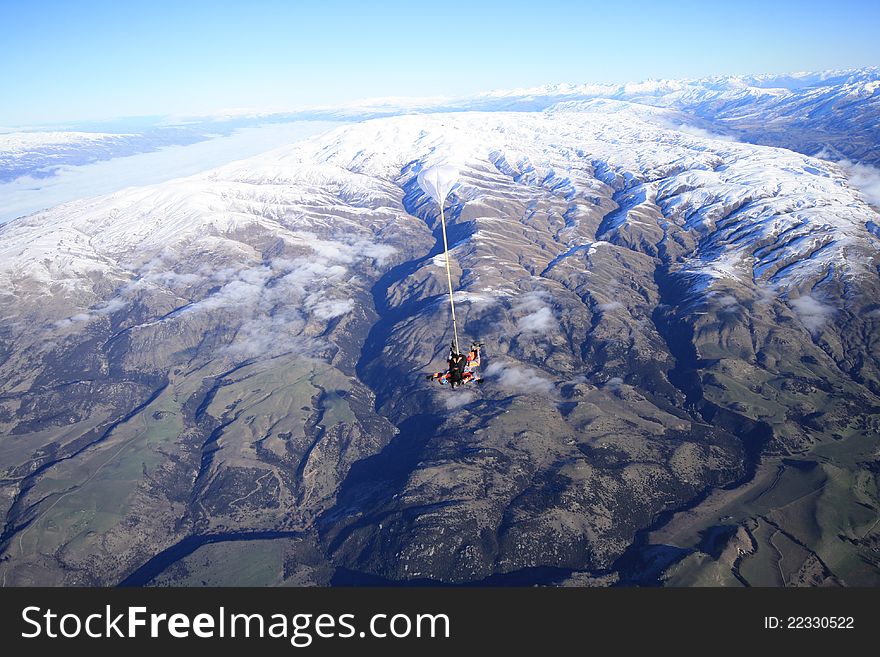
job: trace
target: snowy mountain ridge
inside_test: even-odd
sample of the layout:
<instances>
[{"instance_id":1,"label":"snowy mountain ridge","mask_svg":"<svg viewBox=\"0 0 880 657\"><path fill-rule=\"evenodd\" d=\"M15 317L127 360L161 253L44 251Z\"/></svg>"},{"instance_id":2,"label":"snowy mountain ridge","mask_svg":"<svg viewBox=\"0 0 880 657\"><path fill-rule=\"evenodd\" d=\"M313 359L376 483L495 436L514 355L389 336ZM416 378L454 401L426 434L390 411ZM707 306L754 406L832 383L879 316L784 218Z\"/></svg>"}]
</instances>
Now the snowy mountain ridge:
<instances>
[{"instance_id":1,"label":"snowy mountain ridge","mask_svg":"<svg viewBox=\"0 0 880 657\"><path fill-rule=\"evenodd\" d=\"M357 210L377 233L377 216L395 206L402 169L452 159L466 172L458 196L469 200L468 176L503 175L519 183L548 187L576 203L588 203L599 187L610 186L620 207L607 215L596 238L625 245L633 240L652 241L657 249L670 248L668 227L690 244L681 266L709 277L737 275L742 281L798 288L800 273L820 269L850 276L866 265L876 244L866 225L879 220L835 165L782 149L755 146L691 134L679 113L607 99L560 104L542 113L443 114L374 120L180 181L71 203L6 225L0 234L0 274L10 290L26 277L49 284L69 278L71 272L125 270L123 263L134 258L147 262L163 251L225 236L252 224L283 233L279 219L296 217L300 207L332 207L340 201ZM580 244L574 221L559 234L554 258Z\"/></svg>"},{"instance_id":2,"label":"snowy mountain ridge","mask_svg":"<svg viewBox=\"0 0 880 657\"><path fill-rule=\"evenodd\" d=\"M661 95L691 87L708 91L723 91L743 88L760 89L773 89L783 91L793 91L808 86L832 86L875 81L880 78L880 67L863 67L856 69L850 69L796 72L787 74L762 74L718 75L699 78L665 79L648 79L637 82L596 84L579 84L567 83L543 85L538 87L491 91L484 95L532 96L565 93L583 95L616 94L620 96L650 93Z\"/></svg>"},{"instance_id":3,"label":"snowy mountain ridge","mask_svg":"<svg viewBox=\"0 0 880 657\"><path fill-rule=\"evenodd\" d=\"M554 84L531 88L498 90L461 97L404 98L396 97L370 99L333 106L323 106L271 112L258 111L222 112L215 116L179 118L143 134L111 134L64 132L19 132L0 135L0 182L25 175L51 175L51 168L59 164L75 164L151 150L164 145L202 140L206 134L228 125L259 125L267 122L309 120L357 120L410 113L465 111L541 111L559 102L607 98L676 109L724 134L755 143L780 145L812 155L824 150L835 159L845 158L877 165L880 161L876 146L876 126L880 124L880 68L870 67L860 69L777 75L718 76L691 80L653 80L622 84ZM861 135L839 134L855 124L865 132Z\"/></svg>"}]
</instances>

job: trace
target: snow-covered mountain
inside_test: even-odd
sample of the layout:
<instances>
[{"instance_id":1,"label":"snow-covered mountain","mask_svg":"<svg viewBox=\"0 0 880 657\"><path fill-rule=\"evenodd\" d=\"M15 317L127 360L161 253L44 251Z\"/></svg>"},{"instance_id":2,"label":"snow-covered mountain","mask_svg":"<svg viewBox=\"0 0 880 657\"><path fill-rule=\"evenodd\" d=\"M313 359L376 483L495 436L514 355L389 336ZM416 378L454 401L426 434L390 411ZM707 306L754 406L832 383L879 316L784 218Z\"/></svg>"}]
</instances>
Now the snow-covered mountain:
<instances>
[{"instance_id":1,"label":"snow-covered mountain","mask_svg":"<svg viewBox=\"0 0 880 657\"><path fill-rule=\"evenodd\" d=\"M463 98L381 99L313 110L317 114L339 118L360 118L386 116L408 112L454 111L542 111L559 102L599 99L610 99L678 110L687 116L689 124L753 143L786 147L810 155L822 152L833 159L846 158L877 166L880 162L877 146L880 134L880 68L871 67L860 69L775 75L718 76L692 80L654 80L622 84L559 84L530 88L496 91Z\"/></svg>"},{"instance_id":2,"label":"snow-covered mountain","mask_svg":"<svg viewBox=\"0 0 880 657\"><path fill-rule=\"evenodd\" d=\"M165 126L122 132L63 131L54 130L0 133L0 183L6 183L27 176L38 179L54 176L60 166L78 166L141 153L153 152L166 146L191 144L216 137L220 131L227 135L231 128L212 131L201 126Z\"/></svg>"},{"instance_id":3,"label":"snow-covered mountain","mask_svg":"<svg viewBox=\"0 0 880 657\"><path fill-rule=\"evenodd\" d=\"M92 271L123 280L138 276L139 267L170 251L206 241L212 249L228 240L220 237L255 225L280 236L295 235L278 222L296 207L323 207L333 197L360 208L370 224L333 217L344 234L374 241L390 217L372 214L393 205L393 190L402 169L452 159L467 172L491 169L524 185L546 188L571 201L573 214L584 201L600 204L599 191L610 191L619 208L605 215L596 235L603 242L619 243L676 256L676 268L691 274L698 289L710 288L714 279L729 279L752 287L769 286L780 293L797 293L817 276L854 277L870 269L876 245L870 234L877 218L837 166L782 149L757 147L691 131L677 112L616 101L602 100L557 105L542 113L458 114L402 117L398 120L365 124L194 177L70 204L17 221L2 233L0 273L12 291L20 282L77 285L76 275L90 288ZM589 246L572 215L545 254L555 265ZM458 194L467 200L471 191L465 179ZM313 222L298 220L297 229L309 231ZM385 142L402 145L393 150L382 147ZM296 238L307 246L308 233ZM639 220L652 214L654 223ZM476 217L477 232L484 227Z\"/></svg>"},{"instance_id":4,"label":"snow-covered mountain","mask_svg":"<svg viewBox=\"0 0 880 657\"><path fill-rule=\"evenodd\" d=\"M37 177L51 175L52 168L64 164L84 163L96 159L124 154L131 148L130 143L135 135L92 132L51 132L15 132L0 134L0 182L7 182L26 175L31 175Z\"/></svg>"},{"instance_id":5,"label":"snow-covered mountain","mask_svg":"<svg viewBox=\"0 0 880 657\"><path fill-rule=\"evenodd\" d=\"M880 127L880 67L848 70L776 75L719 76L692 80L654 80L622 84L561 84L490 92L462 97L396 98L370 99L346 104L269 113L263 112L226 113L211 117L179 117L135 131L130 126L125 133L47 132L23 132L0 135L0 182L28 175L36 177L51 175L53 168L63 164L75 165L148 151L172 144L188 144L244 127L284 121L319 120L356 120L415 113L466 111L542 111L560 102L607 99L675 109L687 115L688 124L753 143L781 146L813 156L821 152L834 160L844 158L877 166L880 162L876 148ZM860 127L853 135L852 126Z\"/></svg>"},{"instance_id":6,"label":"snow-covered mountain","mask_svg":"<svg viewBox=\"0 0 880 657\"><path fill-rule=\"evenodd\" d=\"M879 395L880 218L837 165L786 149L745 143L714 133L677 104L570 98L543 111L434 113L368 121L190 178L59 206L0 227L0 482L5 516L0 567L5 584L236 581L221 565L244 554L252 536L276 547L262 555L272 582L319 583L368 576L394 580L480 581L504 575L517 582L647 581L654 577L713 577L720 581L778 576L699 543L723 512L747 554L772 546L771 522L800 542L779 572L803 581L877 583L871 547L879 536L865 509L880 507L869 481L876 474ZM416 184L418 171L439 161L454 162L463 174L447 210L462 335L486 341L486 386L452 392L426 384L423 375L441 367L449 334L438 208ZM663 516L696 505L688 523L653 555L645 530ZM778 518L771 509L790 504L804 511ZM778 497L766 511L763 482ZM723 498L740 485L753 497Z\"/></svg>"}]
</instances>

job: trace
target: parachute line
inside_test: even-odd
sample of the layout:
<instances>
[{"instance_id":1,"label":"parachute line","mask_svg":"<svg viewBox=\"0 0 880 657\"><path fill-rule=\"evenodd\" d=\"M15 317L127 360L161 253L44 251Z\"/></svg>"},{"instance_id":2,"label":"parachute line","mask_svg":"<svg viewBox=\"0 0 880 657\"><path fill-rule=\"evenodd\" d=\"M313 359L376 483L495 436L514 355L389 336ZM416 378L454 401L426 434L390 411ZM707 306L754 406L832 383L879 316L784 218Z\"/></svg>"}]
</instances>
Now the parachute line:
<instances>
[{"instance_id":1,"label":"parachute line","mask_svg":"<svg viewBox=\"0 0 880 657\"><path fill-rule=\"evenodd\" d=\"M449 252L444 209L445 201L450 192L456 184L459 174L456 168L448 164L440 164L420 171L417 177L418 183L425 192L438 203L440 208L445 262L450 301L451 312L454 340L453 344L456 353L460 353L454 302L454 295L452 283Z\"/></svg>"},{"instance_id":2,"label":"parachute line","mask_svg":"<svg viewBox=\"0 0 880 657\"><path fill-rule=\"evenodd\" d=\"M454 298L451 275L448 247L444 209L443 208L444 203L440 203L442 229L444 246L444 254L447 277L450 301L455 350L458 353L460 353L454 302Z\"/></svg>"}]
</instances>

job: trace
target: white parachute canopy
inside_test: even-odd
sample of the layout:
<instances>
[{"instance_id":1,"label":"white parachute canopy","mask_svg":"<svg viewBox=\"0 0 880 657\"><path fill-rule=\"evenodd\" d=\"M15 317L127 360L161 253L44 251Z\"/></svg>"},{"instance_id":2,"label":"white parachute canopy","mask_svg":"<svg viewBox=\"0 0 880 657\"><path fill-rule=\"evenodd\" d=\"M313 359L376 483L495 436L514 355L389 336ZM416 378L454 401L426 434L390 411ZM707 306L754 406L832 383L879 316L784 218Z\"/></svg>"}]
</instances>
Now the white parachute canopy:
<instances>
[{"instance_id":1,"label":"white parachute canopy","mask_svg":"<svg viewBox=\"0 0 880 657\"><path fill-rule=\"evenodd\" d=\"M440 207L444 252L444 256L449 293L453 333L454 339L453 344L455 352L459 352L459 345L455 309L446 226L443 208L446 198L457 182L460 173L454 166L447 164L439 164L423 170L418 174L417 181L421 188L438 203Z\"/></svg>"},{"instance_id":2,"label":"white parachute canopy","mask_svg":"<svg viewBox=\"0 0 880 657\"><path fill-rule=\"evenodd\" d=\"M420 187L442 207L448 195L458 181L459 175L459 171L454 166L447 164L439 164L423 170L418 174L417 180Z\"/></svg>"}]
</instances>

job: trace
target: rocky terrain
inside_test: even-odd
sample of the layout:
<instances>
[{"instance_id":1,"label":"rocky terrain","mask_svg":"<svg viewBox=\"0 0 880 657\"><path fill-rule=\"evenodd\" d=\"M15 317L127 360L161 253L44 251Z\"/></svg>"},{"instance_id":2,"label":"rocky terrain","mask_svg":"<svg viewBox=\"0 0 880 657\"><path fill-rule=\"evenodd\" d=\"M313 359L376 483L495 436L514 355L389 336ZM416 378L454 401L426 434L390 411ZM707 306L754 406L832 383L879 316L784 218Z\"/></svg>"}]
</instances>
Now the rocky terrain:
<instances>
[{"instance_id":1,"label":"rocky terrain","mask_svg":"<svg viewBox=\"0 0 880 657\"><path fill-rule=\"evenodd\" d=\"M72 203L0 227L0 490L5 523L0 539L2 583L10 585L429 583L877 585L880 554L880 414L880 217L837 165L789 150L695 133L682 110L605 98L556 104L540 112L458 112L371 120L191 178ZM447 160L462 171L446 210L461 334L484 341L486 386L452 391L425 382L423 374L441 368L450 336L438 208L415 183L420 169Z\"/></svg>"}]
</instances>

